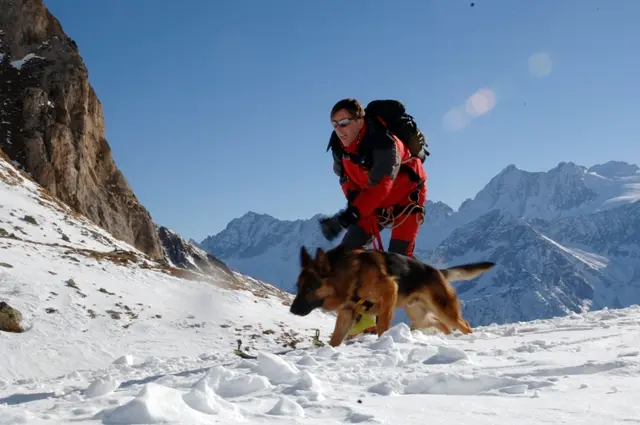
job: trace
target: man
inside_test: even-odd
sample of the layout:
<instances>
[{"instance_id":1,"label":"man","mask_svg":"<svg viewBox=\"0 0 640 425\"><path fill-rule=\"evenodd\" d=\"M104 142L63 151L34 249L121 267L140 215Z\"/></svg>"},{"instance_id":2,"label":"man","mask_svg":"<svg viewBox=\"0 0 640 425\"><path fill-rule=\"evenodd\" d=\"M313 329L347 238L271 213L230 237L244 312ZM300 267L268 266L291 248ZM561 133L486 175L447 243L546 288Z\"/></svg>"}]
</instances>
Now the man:
<instances>
[{"instance_id":1,"label":"man","mask_svg":"<svg viewBox=\"0 0 640 425\"><path fill-rule=\"evenodd\" d=\"M341 244L352 249L362 248L370 243L374 236L378 236L381 229L390 225L392 230L388 250L413 257L417 234L425 216L426 184L426 174L420 158L412 156L407 146L399 139L387 130L384 124L378 117L366 115L363 106L356 99L342 99L331 110L330 118L334 129L330 143L333 153L333 167L348 203L347 208L331 217L320 219L322 233L329 240L335 239L343 229L347 230ZM351 337L363 332L375 331L375 317L358 316L357 322L350 332Z\"/></svg>"},{"instance_id":2,"label":"man","mask_svg":"<svg viewBox=\"0 0 640 425\"><path fill-rule=\"evenodd\" d=\"M348 203L347 208L333 216L320 221L323 234L328 240L334 240L343 229L347 231L341 243L351 249L361 248L370 243L383 227L391 225L391 237L387 251L413 256L417 235L425 215L424 205L426 198L426 173L419 158L412 156L408 147L387 129L379 118L367 116L361 104L356 99L343 99L336 103L331 112L331 121L335 130L330 143L333 149L333 167Z\"/></svg>"}]
</instances>

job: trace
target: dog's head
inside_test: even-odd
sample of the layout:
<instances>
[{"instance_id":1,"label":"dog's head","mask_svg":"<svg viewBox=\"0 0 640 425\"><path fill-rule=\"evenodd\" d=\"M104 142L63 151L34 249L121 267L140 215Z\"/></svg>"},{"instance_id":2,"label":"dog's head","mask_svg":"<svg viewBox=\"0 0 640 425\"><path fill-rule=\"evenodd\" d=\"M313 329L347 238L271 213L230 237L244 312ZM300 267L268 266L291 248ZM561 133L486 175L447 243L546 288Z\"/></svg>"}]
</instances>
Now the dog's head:
<instances>
[{"instance_id":1,"label":"dog's head","mask_svg":"<svg viewBox=\"0 0 640 425\"><path fill-rule=\"evenodd\" d=\"M332 271L332 267L326 254L322 249L318 248L316 254L316 259L312 258L304 246L302 246L300 252L300 260L301 270L296 281L297 292L293 302L290 308L290 312L296 315L303 316L307 315L317 308L322 307L326 298L331 296L335 293L332 287L328 285L327 280Z\"/></svg>"}]
</instances>

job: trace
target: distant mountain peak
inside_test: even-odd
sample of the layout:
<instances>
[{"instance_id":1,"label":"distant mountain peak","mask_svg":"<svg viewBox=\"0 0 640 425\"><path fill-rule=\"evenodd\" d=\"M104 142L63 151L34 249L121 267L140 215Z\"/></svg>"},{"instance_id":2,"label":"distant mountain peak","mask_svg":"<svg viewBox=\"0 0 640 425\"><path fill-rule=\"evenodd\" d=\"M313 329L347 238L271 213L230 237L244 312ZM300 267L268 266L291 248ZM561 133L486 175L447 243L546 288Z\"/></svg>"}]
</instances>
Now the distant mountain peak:
<instances>
[{"instance_id":1,"label":"distant mountain peak","mask_svg":"<svg viewBox=\"0 0 640 425\"><path fill-rule=\"evenodd\" d=\"M427 200L426 206L427 210L435 208L444 212L448 212L452 213L455 211L452 207L445 203L441 201L433 201Z\"/></svg>"},{"instance_id":2,"label":"distant mountain peak","mask_svg":"<svg viewBox=\"0 0 640 425\"><path fill-rule=\"evenodd\" d=\"M525 171L514 165L516 164L511 163L506 166L499 172L497 176L498 176L511 173L514 172L518 172Z\"/></svg>"},{"instance_id":3,"label":"distant mountain peak","mask_svg":"<svg viewBox=\"0 0 640 425\"><path fill-rule=\"evenodd\" d=\"M276 218L268 214L264 213L260 213L250 210L241 216L232 220L231 222L244 222L260 220L277 220Z\"/></svg>"},{"instance_id":4,"label":"distant mountain peak","mask_svg":"<svg viewBox=\"0 0 640 425\"><path fill-rule=\"evenodd\" d=\"M571 161L563 161L558 163L556 167L552 168L548 173L552 174L553 173L560 173L582 175L586 171L586 167L579 165ZM536 172L540 173L544 174L544 172Z\"/></svg>"},{"instance_id":5,"label":"distant mountain peak","mask_svg":"<svg viewBox=\"0 0 640 425\"><path fill-rule=\"evenodd\" d=\"M588 169L588 172L591 172L607 178L613 178L633 176L640 173L640 169L637 165L628 163L623 161L609 161L602 164L598 164L593 166Z\"/></svg>"},{"instance_id":6,"label":"distant mountain peak","mask_svg":"<svg viewBox=\"0 0 640 425\"><path fill-rule=\"evenodd\" d=\"M535 218L551 218L579 210L598 201L600 192L586 181L587 168L570 161L564 161L547 171L539 171L533 172L522 170L511 164L505 168L488 182L486 186L472 199L466 200L458 210L472 219L483 211L494 208L507 210L516 216Z\"/></svg>"}]
</instances>

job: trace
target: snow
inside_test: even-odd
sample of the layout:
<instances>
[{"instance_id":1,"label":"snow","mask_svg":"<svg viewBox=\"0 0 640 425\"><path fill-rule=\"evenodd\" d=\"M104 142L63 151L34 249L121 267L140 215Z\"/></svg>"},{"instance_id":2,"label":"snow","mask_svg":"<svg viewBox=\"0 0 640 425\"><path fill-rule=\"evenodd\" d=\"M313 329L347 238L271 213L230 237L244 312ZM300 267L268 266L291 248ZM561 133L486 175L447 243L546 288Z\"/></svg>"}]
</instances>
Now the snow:
<instances>
[{"instance_id":1,"label":"snow","mask_svg":"<svg viewBox=\"0 0 640 425\"><path fill-rule=\"evenodd\" d=\"M25 63L33 59L44 59L43 57L35 55L34 53L30 53L21 59L12 61L11 60L11 65L15 68L19 70L23 67Z\"/></svg>"},{"instance_id":2,"label":"snow","mask_svg":"<svg viewBox=\"0 0 640 425\"><path fill-rule=\"evenodd\" d=\"M379 340L371 335L328 352L323 348L299 349L280 356L263 350L255 360L234 358L221 350L187 359L165 356L158 347L151 360L139 360L127 367L114 363L51 378L7 381L0 393L0 424L27 421L42 424L70 423L89 424L185 423L194 424L225 423L283 423L314 424L337 423L422 424L426 415L442 422L485 424L511 423L534 424L540 421L600 424L632 422L640 416L640 408L635 401L639 384L640 308L635 307L617 311L610 310L549 320L478 329L473 335L447 337L408 331L405 324L398 324ZM407 342L395 341L393 335L412 336Z\"/></svg>"},{"instance_id":3,"label":"snow","mask_svg":"<svg viewBox=\"0 0 640 425\"><path fill-rule=\"evenodd\" d=\"M312 346L313 328L319 328L321 340L327 343L335 317L315 312L304 318L291 315L280 297L259 297L248 291L225 289L225 285L184 279L154 268L143 257L123 263L96 254L133 249L51 201L44 200L37 187L0 158L0 229L0 286L0 299L22 312L26 333L0 333L0 425L21 423L40 424L302 424L423 424L427 422L484 425L558 423L612 424L638 422L640 407L635 401L640 387L640 306L570 315L565 317L477 328L469 335L418 332L400 322L380 337L368 334L338 348ZM240 358L232 353L239 337L255 358ZM285 350L282 343L291 335L300 340L296 349ZM31 215L37 224L22 219Z\"/></svg>"},{"instance_id":4,"label":"snow","mask_svg":"<svg viewBox=\"0 0 640 425\"><path fill-rule=\"evenodd\" d=\"M31 244L63 244L70 248L90 249L107 251L112 249L135 250L132 246L116 239L103 229L95 225L84 217L76 214L66 205L49 196L43 195L43 189L33 181L22 175L16 170L16 166L0 159L0 183L3 183L0 205L0 228L5 227L7 232L13 233Z\"/></svg>"},{"instance_id":5,"label":"snow","mask_svg":"<svg viewBox=\"0 0 640 425\"><path fill-rule=\"evenodd\" d=\"M594 269L601 269L606 268L608 263L608 258L592 253L576 248L568 248L556 242L550 238L544 235L540 235L541 238L550 243L559 249L571 255L588 266Z\"/></svg>"}]
</instances>

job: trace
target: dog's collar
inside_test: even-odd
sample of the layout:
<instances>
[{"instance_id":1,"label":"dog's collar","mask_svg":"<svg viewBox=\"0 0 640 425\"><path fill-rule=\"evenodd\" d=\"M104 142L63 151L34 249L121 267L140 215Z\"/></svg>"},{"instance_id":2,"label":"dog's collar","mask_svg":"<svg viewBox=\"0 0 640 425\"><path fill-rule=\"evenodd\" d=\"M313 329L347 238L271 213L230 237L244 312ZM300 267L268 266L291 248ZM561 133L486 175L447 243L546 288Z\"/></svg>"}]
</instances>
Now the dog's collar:
<instances>
[{"instance_id":1,"label":"dog's collar","mask_svg":"<svg viewBox=\"0 0 640 425\"><path fill-rule=\"evenodd\" d=\"M361 298L356 295L355 295L351 297L351 301L355 303L359 306L365 307L364 308L364 310L367 311L373 307L374 303L368 300L364 299Z\"/></svg>"}]
</instances>

